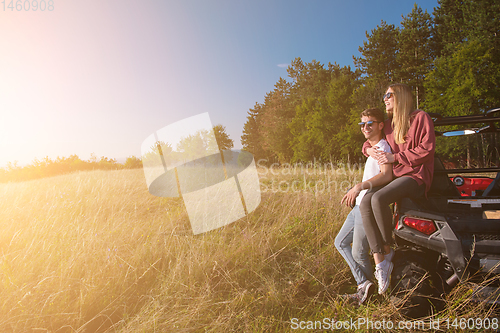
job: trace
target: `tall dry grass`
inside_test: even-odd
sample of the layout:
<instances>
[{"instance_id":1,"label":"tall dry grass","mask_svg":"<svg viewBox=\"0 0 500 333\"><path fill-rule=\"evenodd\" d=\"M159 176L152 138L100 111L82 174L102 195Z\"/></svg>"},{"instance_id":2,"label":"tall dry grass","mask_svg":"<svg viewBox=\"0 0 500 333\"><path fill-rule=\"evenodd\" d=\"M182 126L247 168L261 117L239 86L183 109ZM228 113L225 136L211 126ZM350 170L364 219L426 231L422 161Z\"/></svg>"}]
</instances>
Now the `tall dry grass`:
<instances>
[{"instance_id":1,"label":"tall dry grass","mask_svg":"<svg viewBox=\"0 0 500 333\"><path fill-rule=\"evenodd\" d=\"M333 170L264 173L261 169L262 204L247 217L218 230L194 236L181 200L154 197L148 193L142 170L121 170L116 171L91 171L20 183L0 184L0 332L9 332L277 332L290 331L290 319L321 320L328 317L337 320L365 317L375 320L401 320L397 310L388 302L378 299L358 308L344 304L337 297L338 292L346 292L353 283L349 269L332 244L349 210L339 204L345 185L360 180L360 171L337 172ZM445 316L453 316L460 305L451 299Z\"/></svg>"}]
</instances>

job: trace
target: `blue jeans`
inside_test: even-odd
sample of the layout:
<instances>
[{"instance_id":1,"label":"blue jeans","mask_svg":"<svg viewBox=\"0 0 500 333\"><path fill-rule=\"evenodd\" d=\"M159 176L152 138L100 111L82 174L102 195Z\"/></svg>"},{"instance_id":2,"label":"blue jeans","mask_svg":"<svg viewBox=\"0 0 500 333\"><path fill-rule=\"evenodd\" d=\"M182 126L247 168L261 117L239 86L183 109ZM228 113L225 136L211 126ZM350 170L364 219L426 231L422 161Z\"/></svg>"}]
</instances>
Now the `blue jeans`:
<instances>
[{"instance_id":1,"label":"blue jeans","mask_svg":"<svg viewBox=\"0 0 500 333\"><path fill-rule=\"evenodd\" d=\"M335 246L348 264L357 283L359 285L365 281L372 278L373 271L369 253L369 244L364 229L360 211L357 204L348 215L341 229L337 235L334 242Z\"/></svg>"}]
</instances>

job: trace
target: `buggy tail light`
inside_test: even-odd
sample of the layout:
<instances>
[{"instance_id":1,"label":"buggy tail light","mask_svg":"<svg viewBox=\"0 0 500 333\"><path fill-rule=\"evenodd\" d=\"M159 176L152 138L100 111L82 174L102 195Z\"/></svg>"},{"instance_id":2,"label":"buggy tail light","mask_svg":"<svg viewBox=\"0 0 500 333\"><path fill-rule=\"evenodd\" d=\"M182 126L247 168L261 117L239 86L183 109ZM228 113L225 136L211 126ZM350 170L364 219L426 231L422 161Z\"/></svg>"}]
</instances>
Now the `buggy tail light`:
<instances>
[{"instance_id":1,"label":"buggy tail light","mask_svg":"<svg viewBox=\"0 0 500 333\"><path fill-rule=\"evenodd\" d=\"M430 235L437 231L437 230L436 226L432 220L429 220L411 217L404 217L403 220L403 224L411 228L427 235Z\"/></svg>"}]
</instances>

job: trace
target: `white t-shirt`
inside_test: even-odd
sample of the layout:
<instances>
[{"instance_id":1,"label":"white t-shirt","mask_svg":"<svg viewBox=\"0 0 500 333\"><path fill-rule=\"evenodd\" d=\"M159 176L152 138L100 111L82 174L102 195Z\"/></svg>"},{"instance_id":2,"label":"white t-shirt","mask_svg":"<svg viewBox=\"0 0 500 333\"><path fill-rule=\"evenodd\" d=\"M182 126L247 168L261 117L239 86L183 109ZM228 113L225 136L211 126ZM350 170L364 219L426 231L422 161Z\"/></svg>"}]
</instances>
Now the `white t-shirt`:
<instances>
[{"instance_id":1,"label":"white t-shirt","mask_svg":"<svg viewBox=\"0 0 500 333\"><path fill-rule=\"evenodd\" d=\"M362 181L368 180L380 173L380 168L378 163L373 157L369 156L366 161ZM386 152L391 153L391 149L389 145L385 139L382 139L372 147L378 147L379 150ZM367 191L366 190L361 191L356 199L356 205L360 205L362 199Z\"/></svg>"}]
</instances>

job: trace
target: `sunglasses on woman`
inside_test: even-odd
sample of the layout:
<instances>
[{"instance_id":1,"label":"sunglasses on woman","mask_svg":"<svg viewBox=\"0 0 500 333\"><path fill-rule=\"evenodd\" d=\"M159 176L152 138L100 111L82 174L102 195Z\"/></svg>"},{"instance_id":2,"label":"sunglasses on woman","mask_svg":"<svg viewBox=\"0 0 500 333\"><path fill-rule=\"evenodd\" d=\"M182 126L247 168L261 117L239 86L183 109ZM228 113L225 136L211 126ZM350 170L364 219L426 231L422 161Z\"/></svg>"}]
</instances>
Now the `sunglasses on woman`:
<instances>
[{"instance_id":1,"label":"sunglasses on woman","mask_svg":"<svg viewBox=\"0 0 500 333\"><path fill-rule=\"evenodd\" d=\"M369 121L365 122L361 122L357 124L362 128L364 128L366 126L371 128L372 127L374 123L380 123L380 121Z\"/></svg>"},{"instance_id":2,"label":"sunglasses on woman","mask_svg":"<svg viewBox=\"0 0 500 333\"><path fill-rule=\"evenodd\" d=\"M383 96L383 100L388 99L389 99L395 94L392 92L388 92L384 95Z\"/></svg>"}]
</instances>

